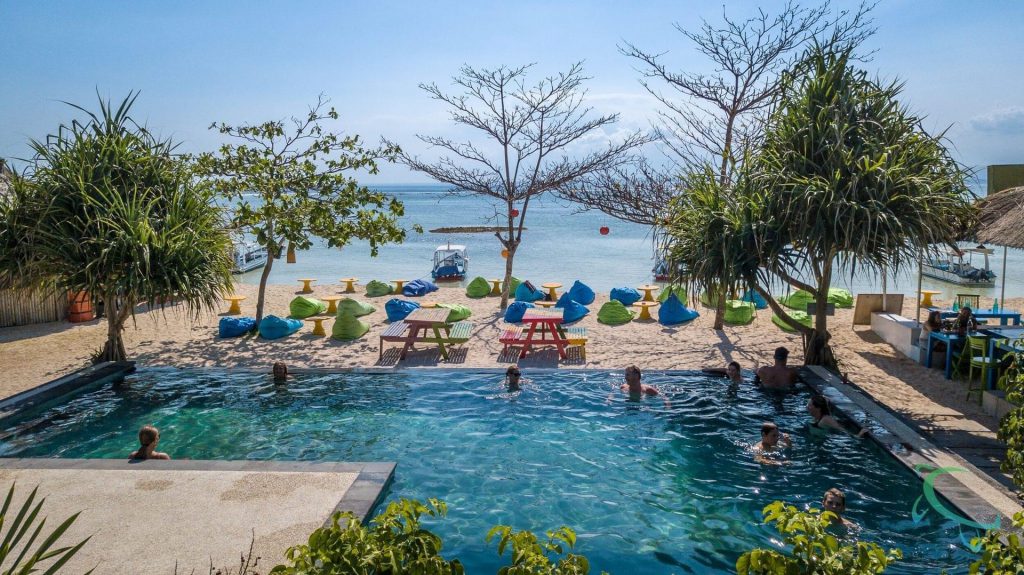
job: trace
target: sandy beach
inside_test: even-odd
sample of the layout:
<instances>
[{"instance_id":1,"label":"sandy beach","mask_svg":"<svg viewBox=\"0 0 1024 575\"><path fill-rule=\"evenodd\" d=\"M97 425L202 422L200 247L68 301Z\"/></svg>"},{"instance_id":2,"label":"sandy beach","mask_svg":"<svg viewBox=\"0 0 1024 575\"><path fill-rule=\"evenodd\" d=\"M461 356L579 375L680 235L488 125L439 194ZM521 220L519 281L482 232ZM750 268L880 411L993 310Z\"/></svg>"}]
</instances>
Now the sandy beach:
<instances>
[{"instance_id":1,"label":"sandy beach","mask_svg":"<svg viewBox=\"0 0 1024 575\"><path fill-rule=\"evenodd\" d=\"M345 342L312 335L312 324L307 324L294 336L270 341L255 337L218 339L216 325L229 306L225 302L216 313L205 314L196 319L187 317L179 305L152 311L140 306L134 324L130 321L124 338L130 358L146 365L267 368L275 361L283 361L293 368L393 367L397 359L398 344L387 344L383 361L378 359L378 336L387 324L384 305L391 296L367 298L362 288L351 296L377 306L377 311L363 318L372 328L360 340ZM781 344L790 348L792 365L802 364L800 338L773 325L770 310L759 310L754 321L746 326L727 326L721 333L711 329L714 311L695 304L702 315L690 324L668 328L654 321L637 321L614 327L597 323L596 312L609 296L600 293L588 316L576 324L588 328L587 361L576 358L561 362L551 347L519 362L522 367L621 369L634 363L644 369L695 369L738 361L748 372L771 360L773 350ZM964 418L991 431L998 427L995 419L984 414L976 403L966 403L964 384L946 380L940 370L928 370L900 354L862 325L852 329L852 309L839 309L831 320L833 345L843 370L854 383L897 412L941 418ZM0 381L0 396L6 397L85 366L103 343L106 324L98 319L81 325L62 322L0 329L0 351L7 377ZM448 361L442 361L433 347L410 352L398 366L505 368L512 363L501 355L500 332L506 325L499 310L500 297L469 299L462 288L443 288L419 300L465 304L472 309L475 327L469 342L456 350ZM287 314L288 302L299 293L294 286L270 285L267 289L267 313ZM236 292L249 298L242 304L244 315L254 315L257 285L239 284ZM316 285L313 297L341 294L341 284ZM907 296L903 315L914 319L913 297ZM1024 300L1010 300L1003 307L1020 308Z\"/></svg>"}]
</instances>

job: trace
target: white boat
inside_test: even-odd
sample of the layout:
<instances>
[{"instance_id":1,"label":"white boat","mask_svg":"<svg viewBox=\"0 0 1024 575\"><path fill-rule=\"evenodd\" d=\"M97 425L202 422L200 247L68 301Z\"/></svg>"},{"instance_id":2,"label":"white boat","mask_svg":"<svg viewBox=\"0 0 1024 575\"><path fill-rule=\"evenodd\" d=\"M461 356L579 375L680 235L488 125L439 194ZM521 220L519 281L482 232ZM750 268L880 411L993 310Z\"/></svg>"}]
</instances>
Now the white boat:
<instances>
[{"instance_id":1,"label":"white boat","mask_svg":"<svg viewBox=\"0 0 1024 575\"><path fill-rule=\"evenodd\" d=\"M248 242L235 241L233 245L233 257L234 265L232 273L238 274L247 272L264 266L268 260L266 247L254 243Z\"/></svg>"},{"instance_id":2,"label":"white boat","mask_svg":"<svg viewBox=\"0 0 1024 575\"><path fill-rule=\"evenodd\" d=\"M468 266L468 258L466 246L454 244L448 244L437 247L434 253L433 260L432 278L436 281L459 280L463 279L466 275Z\"/></svg>"},{"instance_id":3,"label":"white boat","mask_svg":"<svg viewBox=\"0 0 1024 575\"><path fill-rule=\"evenodd\" d=\"M950 251L943 257L928 258L922 265L922 275L957 285L968 287L994 287L996 275L989 267L989 256L995 251L982 245L975 248L962 248L955 251ZM975 267L974 256L979 256L979 263L983 267Z\"/></svg>"}]
</instances>

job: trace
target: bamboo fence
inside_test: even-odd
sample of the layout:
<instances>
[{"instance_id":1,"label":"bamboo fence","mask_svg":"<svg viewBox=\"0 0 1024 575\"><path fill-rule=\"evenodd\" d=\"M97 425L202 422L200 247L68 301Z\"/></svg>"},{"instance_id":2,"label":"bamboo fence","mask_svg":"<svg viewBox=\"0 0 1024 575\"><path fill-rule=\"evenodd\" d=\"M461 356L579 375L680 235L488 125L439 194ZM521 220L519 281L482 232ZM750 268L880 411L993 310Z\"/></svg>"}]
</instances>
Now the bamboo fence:
<instances>
[{"instance_id":1,"label":"bamboo fence","mask_svg":"<svg viewBox=\"0 0 1024 575\"><path fill-rule=\"evenodd\" d=\"M57 294L44 292L40 290L22 289L0 290L0 327L6 327L58 321L66 319L69 302L67 294L63 292Z\"/></svg>"}]
</instances>

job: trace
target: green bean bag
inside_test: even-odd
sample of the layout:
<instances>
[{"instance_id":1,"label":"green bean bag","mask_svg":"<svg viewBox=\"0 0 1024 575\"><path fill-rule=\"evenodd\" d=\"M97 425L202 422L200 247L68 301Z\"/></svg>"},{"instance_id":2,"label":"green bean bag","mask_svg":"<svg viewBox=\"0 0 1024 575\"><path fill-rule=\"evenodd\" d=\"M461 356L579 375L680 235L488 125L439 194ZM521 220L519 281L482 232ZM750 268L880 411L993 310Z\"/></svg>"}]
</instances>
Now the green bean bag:
<instances>
[{"instance_id":1,"label":"green bean bag","mask_svg":"<svg viewBox=\"0 0 1024 575\"><path fill-rule=\"evenodd\" d=\"M849 308L853 307L854 301L853 295L849 290L838 288L830 288L828 292L827 301L834 304L836 308Z\"/></svg>"},{"instance_id":2,"label":"green bean bag","mask_svg":"<svg viewBox=\"0 0 1024 575\"><path fill-rule=\"evenodd\" d=\"M316 299L302 296L298 296L290 302L290 317L299 319L303 319L326 312L327 304Z\"/></svg>"},{"instance_id":3,"label":"green bean bag","mask_svg":"<svg viewBox=\"0 0 1024 575\"><path fill-rule=\"evenodd\" d=\"M345 341L358 339L368 332L370 328L369 324L360 320L354 315L350 313L342 313L340 309L333 326L331 338Z\"/></svg>"},{"instance_id":4,"label":"green bean bag","mask_svg":"<svg viewBox=\"0 0 1024 575\"><path fill-rule=\"evenodd\" d=\"M671 295L675 294L680 303L686 304L687 298L687 294L686 289L683 285L673 284L665 287L660 294L658 298L659 302L664 303Z\"/></svg>"},{"instance_id":5,"label":"green bean bag","mask_svg":"<svg viewBox=\"0 0 1024 575\"><path fill-rule=\"evenodd\" d=\"M510 294L515 294L518 287L523 281L513 276L510 278L509 285L509 290L508 290Z\"/></svg>"},{"instance_id":6,"label":"green bean bag","mask_svg":"<svg viewBox=\"0 0 1024 575\"><path fill-rule=\"evenodd\" d=\"M634 312L628 309L620 302L616 300L611 300L602 305L599 311L597 317L598 322L607 325L620 325L631 322L635 316Z\"/></svg>"},{"instance_id":7,"label":"green bean bag","mask_svg":"<svg viewBox=\"0 0 1024 575\"><path fill-rule=\"evenodd\" d=\"M491 285L485 278L477 276L467 286L466 291L466 295L471 298L482 298L488 296L491 290Z\"/></svg>"},{"instance_id":8,"label":"green bean bag","mask_svg":"<svg viewBox=\"0 0 1024 575\"><path fill-rule=\"evenodd\" d=\"M744 325L753 321L756 307L754 303L740 300L728 300L725 305L724 318L724 322L735 325Z\"/></svg>"},{"instance_id":9,"label":"green bean bag","mask_svg":"<svg viewBox=\"0 0 1024 575\"><path fill-rule=\"evenodd\" d=\"M369 297L378 297L391 294L393 290L391 286L378 280L372 280L366 284L366 295Z\"/></svg>"},{"instance_id":10,"label":"green bean bag","mask_svg":"<svg viewBox=\"0 0 1024 575\"><path fill-rule=\"evenodd\" d=\"M375 307L368 303L359 301L351 298L346 298L337 303L337 312L336 317L340 318L343 314L348 313L357 317L370 314L377 310Z\"/></svg>"},{"instance_id":11,"label":"green bean bag","mask_svg":"<svg viewBox=\"0 0 1024 575\"><path fill-rule=\"evenodd\" d=\"M787 296L779 298L780 303L792 309L806 313L807 308L807 304L812 303L815 301L813 296L809 292L802 290L798 290Z\"/></svg>"},{"instance_id":12,"label":"green bean bag","mask_svg":"<svg viewBox=\"0 0 1024 575\"><path fill-rule=\"evenodd\" d=\"M812 317L805 312L799 311L792 311L787 314L799 323L808 327L811 327L812 323ZM773 314L772 321L782 329L785 331L792 332L797 331L781 319L777 314Z\"/></svg>"},{"instance_id":13,"label":"green bean bag","mask_svg":"<svg viewBox=\"0 0 1024 575\"><path fill-rule=\"evenodd\" d=\"M454 322L461 321L470 317L472 313L469 307L458 304L452 304L440 303L436 306L450 310L449 314L446 321L449 322Z\"/></svg>"},{"instance_id":14,"label":"green bean bag","mask_svg":"<svg viewBox=\"0 0 1024 575\"><path fill-rule=\"evenodd\" d=\"M718 303L721 296L717 295L713 296L707 292L700 293L699 300L700 302L707 307L712 308L717 308Z\"/></svg>"}]
</instances>

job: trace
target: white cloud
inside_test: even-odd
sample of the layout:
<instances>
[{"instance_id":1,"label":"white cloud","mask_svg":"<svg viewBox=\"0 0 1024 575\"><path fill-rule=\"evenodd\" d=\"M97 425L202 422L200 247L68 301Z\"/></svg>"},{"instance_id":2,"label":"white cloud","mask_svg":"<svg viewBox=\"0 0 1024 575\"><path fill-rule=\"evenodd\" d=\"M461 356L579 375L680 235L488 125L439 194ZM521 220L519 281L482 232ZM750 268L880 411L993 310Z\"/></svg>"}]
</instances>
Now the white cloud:
<instances>
[{"instance_id":1,"label":"white cloud","mask_svg":"<svg viewBox=\"0 0 1024 575\"><path fill-rule=\"evenodd\" d=\"M1024 107L1013 106L997 109L970 119L969 124L972 129L979 132L1014 135L1024 132Z\"/></svg>"}]
</instances>

